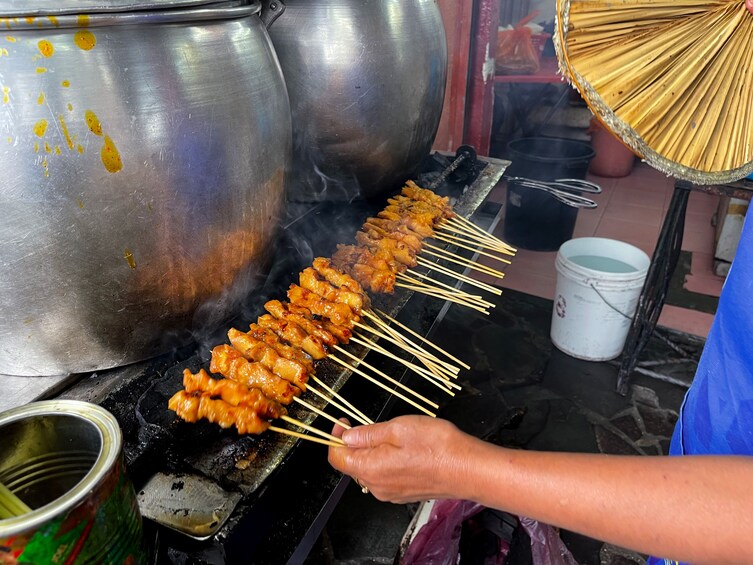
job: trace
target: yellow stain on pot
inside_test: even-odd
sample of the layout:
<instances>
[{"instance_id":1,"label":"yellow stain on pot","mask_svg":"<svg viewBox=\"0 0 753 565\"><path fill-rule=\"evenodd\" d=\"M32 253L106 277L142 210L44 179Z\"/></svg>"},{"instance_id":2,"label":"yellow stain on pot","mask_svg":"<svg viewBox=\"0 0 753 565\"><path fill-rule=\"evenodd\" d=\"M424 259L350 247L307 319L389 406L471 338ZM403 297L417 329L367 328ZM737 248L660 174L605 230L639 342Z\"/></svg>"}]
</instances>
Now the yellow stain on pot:
<instances>
[{"instance_id":1,"label":"yellow stain on pot","mask_svg":"<svg viewBox=\"0 0 753 565\"><path fill-rule=\"evenodd\" d=\"M33 129L35 134L40 138L44 136L48 127L48 123L46 119L41 119L34 125Z\"/></svg>"},{"instance_id":2,"label":"yellow stain on pot","mask_svg":"<svg viewBox=\"0 0 753 565\"><path fill-rule=\"evenodd\" d=\"M42 161L42 166L44 170L44 175L45 177L49 177L49 171L48 164L46 156Z\"/></svg>"},{"instance_id":3,"label":"yellow stain on pot","mask_svg":"<svg viewBox=\"0 0 753 565\"><path fill-rule=\"evenodd\" d=\"M68 111L71 112L73 111L73 105L70 103L68 103L67 106Z\"/></svg>"},{"instance_id":4,"label":"yellow stain on pot","mask_svg":"<svg viewBox=\"0 0 753 565\"><path fill-rule=\"evenodd\" d=\"M44 149L47 154L51 154L53 151L52 147L50 146L48 142L45 142L44 147Z\"/></svg>"},{"instance_id":5,"label":"yellow stain on pot","mask_svg":"<svg viewBox=\"0 0 753 565\"><path fill-rule=\"evenodd\" d=\"M34 148L35 153L38 153L39 151L39 143L35 141Z\"/></svg>"},{"instance_id":6,"label":"yellow stain on pot","mask_svg":"<svg viewBox=\"0 0 753 565\"><path fill-rule=\"evenodd\" d=\"M33 23L36 18L32 16L28 16L24 18L27 24L33 24Z\"/></svg>"},{"instance_id":7,"label":"yellow stain on pot","mask_svg":"<svg viewBox=\"0 0 753 565\"><path fill-rule=\"evenodd\" d=\"M46 58L52 57L54 53L54 46L50 41L46 40L40 40L38 43L38 48L42 56Z\"/></svg>"},{"instance_id":8,"label":"yellow stain on pot","mask_svg":"<svg viewBox=\"0 0 753 565\"><path fill-rule=\"evenodd\" d=\"M97 116L94 112L90 110L85 110L85 119L88 127L91 132L98 136L102 136L102 127L100 122Z\"/></svg>"},{"instance_id":9,"label":"yellow stain on pot","mask_svg":"<svg viewBox=\"0 0 753 565\"><path fill-rule=\"evenodd\" d=\"M77 150L79 154L83 154L84 152L84 147L80 144L77 145Z\"/></svg>"},{"instance_id":10,"label":"yellow stain on pot","mask_svg":"<svg viewBox=\"0 0 753 565\"><path fill-rule=\"evenodd\" d=\"M10 97L9 95L10 91L10 87L4 86L3 88L2 86L3 100L3 104L8 104L10 101Z\"/></svg>"},{"instance_id":11,"label":"yellow stain on pot","mask_svg":"<svg viewBox=\"0 0 753 565\"><path fill-rule=\"evenodd\" d=\"M64 80L61 82L61 86L64 88L66 88L70 87L70 81L68 80Z\"/></svg>"},{"instance_id":12,"label":"yellow stain on pot","mask_svg":"<svg viewBox=\"0 0 753 565\"><path fill-rule=\"evenodd\" d=\"M37 67L36 72L38 74L42 74L47 73L48 69L44 67Z\"/></svg>"},{"instance_id":13,"label":"yellow stain on pot","mask_svg":"<svg viewBox=\"0 0 753 565\"><path fill-rule=\"evenodd\" d=\"M54 149L55 154L57 155L61 155L62 152L60 146L58 145L56 145Z\"/></svg>"},{"instance_id":14,"label":"yellow stain on pot","mask_svg":"<svg viewBox=\"0 0 753 565\"><path fill-rule=\"evenodd\" d=\"M74 143L70 136L66 122L63 116L59 114L58 118L61 128L63 134L67 144L70 150L73 150L74 146Z\"/></svg>"},{"instance_id":15,"label":"yellow stain on pot","mask_svg":"<svg viewBox=\"0 0 753 565\"><path fill-rule=\"evenodd\" d=\"M17 39L13 36L12 36L9 35L5 37L6 41L10 42L11 43L16 43Z\"/></svg>"},{"instance_id":16,"label":"yellow stain on pot","mask_svg":"<svg viewBox=\"0 0 753 565\"><path fill-rule=\"evenodd\" d=\"M111 173L116 173L122 169L123 165L120 155L113 141L109 136L105 135L104 138L104 145L101 151L101 159L107 171Z\"/></svg>"},{"instance_id":17,"label":"yellow stain on pot","mask_svg":"<svg viewBox=\"0 0 753 565\"><path fill-rule=\"evenodd\" d=\"M78 199L77 202L78 206L80 209L84 209L85 205L83 201L84 200Z\"/></svg>"},{"instance_id":18,"label":"yellow stain on pot","mask_svg":"<svg viewBox=\"0 0 753 565\"><path fill-rule=\"evenodd\" d=\"M37 100L38 105L43 105L45 100L45 96L43 92L40 92L40 93Z\"/></svg>"},{"instance_id":19,"label":"yellow stain on pot","mask_svg":"<svg viewBox=\"0 0 753 565\"><path fill-rule=\"evenodd\" d=\"M126 248L124 252L124 257L126 260L128 264L131 269L136 269L136 262L133 254L132 251Z\"/></svg>"},{"instance_id":20,"label":"yellow stain on pot","mask_svg":"<svg viewBox=\"0 0 753 565\"><path fill-rule=\"evenodd\" d=\"M0 48L0 56L9 56L9 52L7 48Z\"/></svg>"},{"instance_id":21,"label":"yellow stain on pot","mask_svg":"<svg viewBox=\"0 0 753 565\"><path fill-rule=\"evenodd\" d=\"M83 50L88 51L94 48L96 44L96 38L94 34L86 30L78 31L74 36L74 42L79 48Z\"/></svg>"},{"instance_id":22,"label":"yellow stain on pot","mask_svg":"<svg viewBox=\"0 0 753 565\"><path fill-rule=\"evenodd\" d=\"M79 28L80 27L88 27L89 25L89 16L84 14L77 16L77 20Z\"/></svg>"},{"instance_id":23,"label":"yellow stain on pot","mask_svg":"<svg viewBox=\"0 0 753 565\"><path fill-rule=\"evenodd\" d=\"M48 19L55 27L59 27L59 22L57 17L53 16L47 16Z\"/></svg>"}]
</instances>

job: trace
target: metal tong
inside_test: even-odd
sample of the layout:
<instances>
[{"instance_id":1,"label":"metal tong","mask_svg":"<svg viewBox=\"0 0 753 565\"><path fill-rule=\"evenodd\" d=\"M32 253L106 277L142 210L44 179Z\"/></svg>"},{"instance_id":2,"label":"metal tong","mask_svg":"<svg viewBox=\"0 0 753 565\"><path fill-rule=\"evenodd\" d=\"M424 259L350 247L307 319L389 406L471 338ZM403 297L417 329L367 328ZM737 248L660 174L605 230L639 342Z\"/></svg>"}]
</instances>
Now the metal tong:
<instances>
[{"instance_id":1,"label":"metal tong","mask_svg":"<svg viewBox=\"0 0 753 565\"><path fill-rule=\"evenodd\" d=\"M584 192L594 194L601 194L602 188L598 185L591 182L579 179L557 179L553 181L543 181L520 177L509 177L507 182L513 182L517 185L539 190L549 193L553 197L564 204L576 208L587 208L591 209L597 207L597 203L590 199L574 193L575 192Z\"/></svg>"}]
</instances>

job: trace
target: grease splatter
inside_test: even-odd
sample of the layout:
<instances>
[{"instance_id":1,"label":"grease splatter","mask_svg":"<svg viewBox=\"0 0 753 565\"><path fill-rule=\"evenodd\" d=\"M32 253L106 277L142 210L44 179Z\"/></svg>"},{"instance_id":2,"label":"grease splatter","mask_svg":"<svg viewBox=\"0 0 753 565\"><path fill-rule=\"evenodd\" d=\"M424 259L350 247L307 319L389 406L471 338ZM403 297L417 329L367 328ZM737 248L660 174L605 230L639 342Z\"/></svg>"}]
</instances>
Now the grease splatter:
<instances>
[{"instance_id":1,"label":"grease splatter","mask_svg":"<svg viewBox=\"0 0 753 565\"><path fill-rule=\"evenodd\" d=\"M79 154L83 154L84 152L84 147L80 144L77 145L77 150Z\"/></svg>"},{"instance_id":2,"label":"grease splatter","mask_svg":"<svg viewBox=\"0 0 753 565\"><path fill-rule=\"evenodd\" d=\"M48 123L46 119L41 119L35 124L33 129L35 134L40 138L44 136L48 127Z\"/></svg>"},{"instance_id":3,"label":"grease splatter","mask_svg":"<svg viewBox=\"0 0 753 565\"><path fill-rule=\"evenodd\" d=\"M43 105L45 100L45 96L43 92L41 92L38 97L37 102L39 105Z\"/></svg>"},{"instance_id":4,"label":"grease splatter","mask_svg":"<svg viewBox=\"0 0 753 565\"><path fill-rule=\"evenodd\" d=\"M47 68L43 67L37 67L36 72L38 74L43 74L47 72L48 70Z\"/></svg>"},{"instance_id":5,"label":"grease splatter","mask_svg":"<svg viewBox=\"0 0 753 565\"><path fill-rule=\"evenodd\" d=\"M67 144L70 150L73 150L74 147L74 143L69 133L66 122L63 116L59 114L58 119L61 126L61 129Z\"/></svg>"},{"instance_id":6,"label":"grease splatter","mask_svg":"<svg viewBox=\"0 0 753 565\"><path fill-rule=\"evenodd\" d=\"M96 44L96 38L92 32L86 30L78 31L74 36L74 41L77 46L84 51L88 51L94 48Z\"/></svg>"},{"instance_id":7,"label":"grease splatter","mask_svg":"<svg viewBox=\"0 0 753 565\"><path fill-rule=\"evenodd\" d=\"M5 37L6 41L11 42L9 43L14 43L18 40L13 36L10 36L10 35Z\"/></svg>"},{"instance_id":8,"label":"grease splatter","mask_svg":"<svg viewBox=\"0 0 753 565\"><path fill-rule=\"evenodd\" d=\"M68 80L64 80L61 82L61 86L65 88L71 87L70 86L70 81Z\"/></svg>"},{"instance_id":9,"label":"grease splatter","mask_svg":"<svg viewBox=\"0 0 753 565\"><path fill-rule=\"evenodd\" d=\"M70 103L68 103L67 106L68 111L73 111L73 105Z\"/></svg>"},{"instance_id":10,"label":"grease splatter","mask_svg":"<svg viewBox=\"0 0 753 565\"><path fill-rule=\"evenodd\" d=\"M88 27L89 25L89 16L84 14L85 15L78 15L77 18L78 23L79 27Z\"/></svg>"},{"instance_id":11,"label":"grease splatter","mask_svg":"<svg viewBox=\"0 0 753 565\"><path fill-rule=\"evenodd\" d=\"M136 269L136 262L133 254L132 251L126 248L124 252L124 257L126 260L128 264L131 269Z\"/></svg>"},{"instance_id":12,"label":"grease splatter","mask_svg":"<svg viewBox=\"0 0 753 565\"><path fill-rule=\"evenodd\" d=\"M54 53L54 46L50 41L46 40L40 40L38 43L38 47L40 52L43 57L47 58L51 57Z\"/></svg>"},{"instance_id":13,"label":"grease splatter","mask_svg":"<svg viewBox=\"0 0 753 565\"><path fill-rule=\"evenodd\" d=\"M97 116L94 112L90 110L85 110L85 118L87 125L91 132L98 136L102 136L102 127L100 122Z\"/></svg>"},{"instance_id":14,"label":"grease splatter","mask_svg":"<svg viewBox=\"0 0 753 565\"><path fill-rule=\"evenodd\" d=\"M4 86L3 88L2 86L3 100L3 104L7 104L10 102L10 98L9 94L10 92L10 88L6 86Z\"/></svg>"},{"instance_id":15,"label":"grease splatter","mask_svg":"<svg viewBox=\"0 0 753 565\"><path fill-rule=\"evenodd\" d=\"M122 161L119 153L114 143L110 137L105 135L104 138L104 145L101 151L101 159L107 171L111 173L116 173L123 168Z\"/></svg>"},{"instance_id":16,"label":"grease splatter","mask_svg":"<svg viewBox=\"0 0 753 565\"><path fill-rule=\"evenodd\" d=\"M42 165L44 170L44 173L45 177L49 177L49 169L48 164L46 156L42 161Z\"/></svg>"},{"instance_id":17,"label":"grease splatter","mask_svg":"<svg viewBox=\"0 0 753 565\"><path fill-rule=\"evenodd\" d=\"M56 27L59 27L59 22L57 17L53 16L47 16L48 20Z\"/></svg>"},{"instance_id":18,"label":"grease splatter","mask_svg":"<svg viewBox=\"0 0 753 565\"><path fill-rule=\"evenodd\" d=\"M82 199L78 199L77 202L78 206L80 209L84 209L85 206L83 201Z\"/></svg>"}]
</instances>

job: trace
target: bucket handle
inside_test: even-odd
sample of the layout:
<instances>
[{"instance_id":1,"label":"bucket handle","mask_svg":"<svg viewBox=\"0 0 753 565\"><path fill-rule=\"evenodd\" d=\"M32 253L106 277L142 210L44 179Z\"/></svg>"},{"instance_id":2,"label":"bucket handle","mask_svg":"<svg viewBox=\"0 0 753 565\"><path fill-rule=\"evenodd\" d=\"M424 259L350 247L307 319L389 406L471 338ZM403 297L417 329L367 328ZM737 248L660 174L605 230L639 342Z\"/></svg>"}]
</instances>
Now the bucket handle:
<instances>
[{"instance_id":1,"label":"bucket handle","mask_svg":"<svg viewBox=\"0 0 753 565\"><path fill-rule=\"evenodd\" d=\"M632 320L632 317L627 315L608 301L601 293L596 287L593 282L589 282L589 286L591 287L607 306L628 320Z\"/></svg>"}]
</instances>

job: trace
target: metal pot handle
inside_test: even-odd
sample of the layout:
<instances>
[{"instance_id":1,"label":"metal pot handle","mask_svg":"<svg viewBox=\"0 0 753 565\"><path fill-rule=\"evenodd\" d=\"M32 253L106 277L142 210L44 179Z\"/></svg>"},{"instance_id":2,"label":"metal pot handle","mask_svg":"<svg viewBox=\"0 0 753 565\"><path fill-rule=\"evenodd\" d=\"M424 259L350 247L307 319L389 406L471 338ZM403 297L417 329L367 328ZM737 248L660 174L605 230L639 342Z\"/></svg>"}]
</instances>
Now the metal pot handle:
<instances>
[{"instance_id":1,"label":"metal pot handle","mask_svg":"<svg viewBox=\"0 0 753 565\"><path fill-rule=\"evenodd\" d=\"M261 8L260 18L267 29L282 15L286 8L286 6L283 0L261 0L262 7Z\"/></svg>"}]
</instances>

